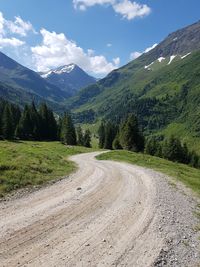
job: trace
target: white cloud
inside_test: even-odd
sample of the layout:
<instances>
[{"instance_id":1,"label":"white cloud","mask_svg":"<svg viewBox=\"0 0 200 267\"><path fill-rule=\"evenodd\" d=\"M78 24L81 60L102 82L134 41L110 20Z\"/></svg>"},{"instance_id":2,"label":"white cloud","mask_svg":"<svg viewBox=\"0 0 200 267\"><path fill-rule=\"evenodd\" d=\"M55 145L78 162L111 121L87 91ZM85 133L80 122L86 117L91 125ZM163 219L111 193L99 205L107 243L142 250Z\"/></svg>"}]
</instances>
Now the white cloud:
<instances>
[{"instance_id":1,"label":"white cloud","mask_svg":"<svg viewBox=\"0 0 200 267\"><path fill-rule=\"evenodd\" d=\"M117 3L113 6L113 7L116 13L117 13L121 14L123 18L125 18L129 20L131 20L137 17L143 17L150 14L151 10L147 5L143 5L139 4L136 2L132 2L128 0L124 0Z\"/></svg>"},{"instance_id":2,"label":"white cloud","mask_svg":"<svg viewBox=\"0 0 200 267\"><path fill-rule=\"evenodd\" d=\"M8 21L8 19L5 23L7 27L11 33L20 35L21 36L27 36L27 33L30 31L36 33L32 25L29 21L27 22L24 21L20 18L22 17L15 17L15 21Z\"/></svg>"},{"instance_id":3,"label":"white cloud","mask_svg":"<svg viewBox=\"0 0 200 267\"><path fill-rule=\"evenodd\" d=\"M116 58L114 58L113 61L116 66L119 66L120 62L120 58L118 57Z\"/></svg>"},{"instance_id":4,"label":"white cloud","mask_svg":"<svg viewBox=\"0 0 200 267\"><path fill-rule=\"evenodd\" d=\"M112 6L113 10L118 14L119 14L124 18L128 20L131 20L137 18L135 17L140 17L140 18L150 14L151 10L151 8L145 4L140 4L137 2L129 0L73 0L74 8L77 9L84 11L89 7L91 7L95 5L105 5Z\"/></svg>"},{"instance_id":5,"label":"white cloud","mask_svg":"<svg viewBox=\"0 0 200 267\"><path fill-rule=\"evenodd\" d=\"M95 5L99 5L110 4L110 5L114 4L115 0L73 0L74 7L77 9L84 10L86 10L87 7L91 7Z\"/></svg>"},{"instance_id":6,"label":"white cloud","mask_svg":"<svg viewBox=\"0 0 200 267\"><path fill-rule=\"evenodd\" d=\"M13 37L11 38L1 38L1 35L0 38L0 45L1 49L3 47L12 46L16 47L21 46L25 44L25 42Z\"/></svg>"},{"instance_id":7,"label":"white cloud","mask_svg":"<svg viewBox=\"0 0 200 267\"><path fill-rule=\"evenodd\" d=\"M43 39L41 45L36 46L31 48L35 65L38 71L45 71L55 67L67 64L74 63L78 65L85 70L92 73L99 75L107 74L114 69L118 67L119 63L119 58L114 59L113 64L112 62L108 62L106 58L102 55L95 55L95 51L90 49L85 51L80 47L73 41L68 39L63 33L58 34L55 32L50 32L43 28L40 32Z\"/></svg>"},{"instance_id":8,"label":"white cloud","mask_svg":"<svg viewBox=\"0 0 200 267\"><path fill-rule=\"evenodd\" d=\"M0 11L0 34L3 34L4 32L4 18L2 13Z\"/></svg>"},{"instance_id":9,"label":"white cloud","mask_svg":"<svg viewBox=\"0 0 200 267\"><path fill-rule=\"evenodd\" d=\"M25 41L23 41L15 37L15 35L26 36L29 31L35 32L34 28L33 27L30 22L26 22L19 17L15 17L15 19L14 21L6 20L4 17L2 12L0 12L0 44L1 48L9 46L16 47L21 46L25 44Z\"/></svg>"},{"instance_id":10,"label":"white cloud","mask_svg":"<svg viewBox=\"0 0 200 267\"><path fill-rule=\"evenodd\" d=\"M137 52L132 52L130 55L130 60L133 60L137 58L143 54L140 52L135 51Z\"/></svg>"},{"instance_id":11,"label":"white cloud","mask_svg":"<svg viewBox=\"0 0 200 267\"><path fill-rule=\"evenodd\" d=\"M156 43L150 47L146 48L145 51L141 52L137 51L131 53L130 56L130 60L133 60L137 58L142 55L142 54L147 53L153 49L159 44Z\"/></svg>"},{"instance_id":12,"label":"white cloud","mask_svg":"<svg viewBox=\"0 0 200 267\"><path fill-rule=\"evenodd\" d=\"M113 44L109 43L105 46L110 47L112 47L112 45Z\"/></svg>"}]
</instances>

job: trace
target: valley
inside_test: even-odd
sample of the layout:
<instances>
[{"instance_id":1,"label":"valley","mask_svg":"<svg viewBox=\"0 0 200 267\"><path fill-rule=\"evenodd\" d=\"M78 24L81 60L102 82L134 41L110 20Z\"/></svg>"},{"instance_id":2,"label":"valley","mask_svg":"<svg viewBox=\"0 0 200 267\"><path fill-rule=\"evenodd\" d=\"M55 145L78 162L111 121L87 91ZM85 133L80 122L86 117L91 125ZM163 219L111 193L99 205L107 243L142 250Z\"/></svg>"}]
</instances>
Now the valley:
<instances>
[{"instance_id":1,"label":"valley","mask_svg":"<svg viewBox=\"0 0 200 267\"><path fill-rule=\"evenodd\" d=\"M31 23L17 16L12 20L6 19L0 10L0 267L76 267L109 267L114 266L145 267L200 267L200 104L200 20L193 23L178 8L174 20L167 14L167 10L162 1L161 17L153 27L149 20L146 26L138 21L148 15L153 17L157 9L149 8L150 3L142 4L132 0L109 0L101 1L79 0L67 1L67 12L61 0L59 6L44 0L39 8L35 6L38 13L43 10L42 16L33 19L39 24L48 19L51 31L43 27L36 30ZM115 18L107 20L105 13L90 13L88 9L100 10L100 7L116 14ZM144 42L148 36L151 47L144 48ZM62 32L64 29L70 32L68 37ZM82 47L74 40L74 36L82 43ZM11 10L18 10L14 2ZM184 23L179 23L180 17L184 17ZM89 23L86 13L92 17ZM53 16L59 10L57 19ZM138 17L134 24L130 21ZM30 0L29 6L36 3ZM109 31L110 25L115 26ZM121 15L121 21L116 23ZM108 41L113 36L113 42Z\"/></svg>"}]
</instances>

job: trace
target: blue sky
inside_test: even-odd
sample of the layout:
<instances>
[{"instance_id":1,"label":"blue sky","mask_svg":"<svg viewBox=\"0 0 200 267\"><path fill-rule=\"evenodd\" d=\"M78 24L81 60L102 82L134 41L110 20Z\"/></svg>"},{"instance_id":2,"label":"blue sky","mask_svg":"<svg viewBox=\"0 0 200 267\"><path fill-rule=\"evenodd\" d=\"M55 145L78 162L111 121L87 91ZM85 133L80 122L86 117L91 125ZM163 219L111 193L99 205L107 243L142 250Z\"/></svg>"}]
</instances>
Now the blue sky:
<instances>
[{"instance_id":1,"label":"blue sky","mask_svg":"<svg viewBox=\"0 0 200 267\"><path fill-rule=\"evenodd\" d=\"M75 63L88 72L98 77L102 77L112 70L125 64L153 45L158 43L170 33L176 30L199 20L200 0L90 0L61 0L57 1L49 0L0 0L0 50L13 58L22 64L38 71L44 71L64 64Z\"/></svg>"}]
</instances>

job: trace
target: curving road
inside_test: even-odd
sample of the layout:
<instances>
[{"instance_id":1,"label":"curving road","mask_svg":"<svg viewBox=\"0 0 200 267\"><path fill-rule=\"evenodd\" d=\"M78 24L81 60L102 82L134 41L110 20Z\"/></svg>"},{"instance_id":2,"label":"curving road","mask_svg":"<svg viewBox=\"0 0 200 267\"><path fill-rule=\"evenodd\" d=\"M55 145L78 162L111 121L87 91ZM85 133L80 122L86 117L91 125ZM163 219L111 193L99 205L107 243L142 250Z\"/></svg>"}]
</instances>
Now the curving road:
<instances>
[{"instance_id":1,"label":"curving road","mask_svg":"<svg viewBox=\"0 0 200 267\"><path fill-rule=\"evenodd\" d=\"M161 194L155 173L142 168L122 163L107 161L96 161L95 156L100 153L89 153L71 157L79 166L79 170L68 178L48 187L21 198L0 204L0 266L12 267L21 266L48 266L70 266L129 266L134 267L161 266L165 265L156 265L163 249L166 245L166 235L161 228L164 210L160 209L160 201L167 201ZM178 264L166 266L180 266Z\"/></svg>"}]
</instances>

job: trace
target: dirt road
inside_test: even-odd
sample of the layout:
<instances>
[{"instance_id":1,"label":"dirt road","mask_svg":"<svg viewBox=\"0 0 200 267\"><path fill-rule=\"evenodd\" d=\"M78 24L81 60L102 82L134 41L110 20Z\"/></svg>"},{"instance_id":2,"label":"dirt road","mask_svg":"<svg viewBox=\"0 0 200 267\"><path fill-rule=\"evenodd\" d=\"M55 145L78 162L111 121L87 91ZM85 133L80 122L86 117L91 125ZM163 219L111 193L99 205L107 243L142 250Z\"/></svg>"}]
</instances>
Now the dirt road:
<instances>
[{"instance_id":1,"label":"dirt road","mask_svg":"<svg viewBox=\"0 0 200 267\"><path fill-rule=\"evenodd\" d=\"M193 213L196 202L178 190L169 185L166 177L146 169L122 163L103 161L97 161L94 157L99 153L90 153L71 157L79 166L79 170L73 175L46 188L17 199L0 203L0 267L32 266L36 267L67 266L129 266L133 267L162 266L197 266L199 256L198 251L198 233L193 229L198 222Z\"/></svg>"}]
</instances>

